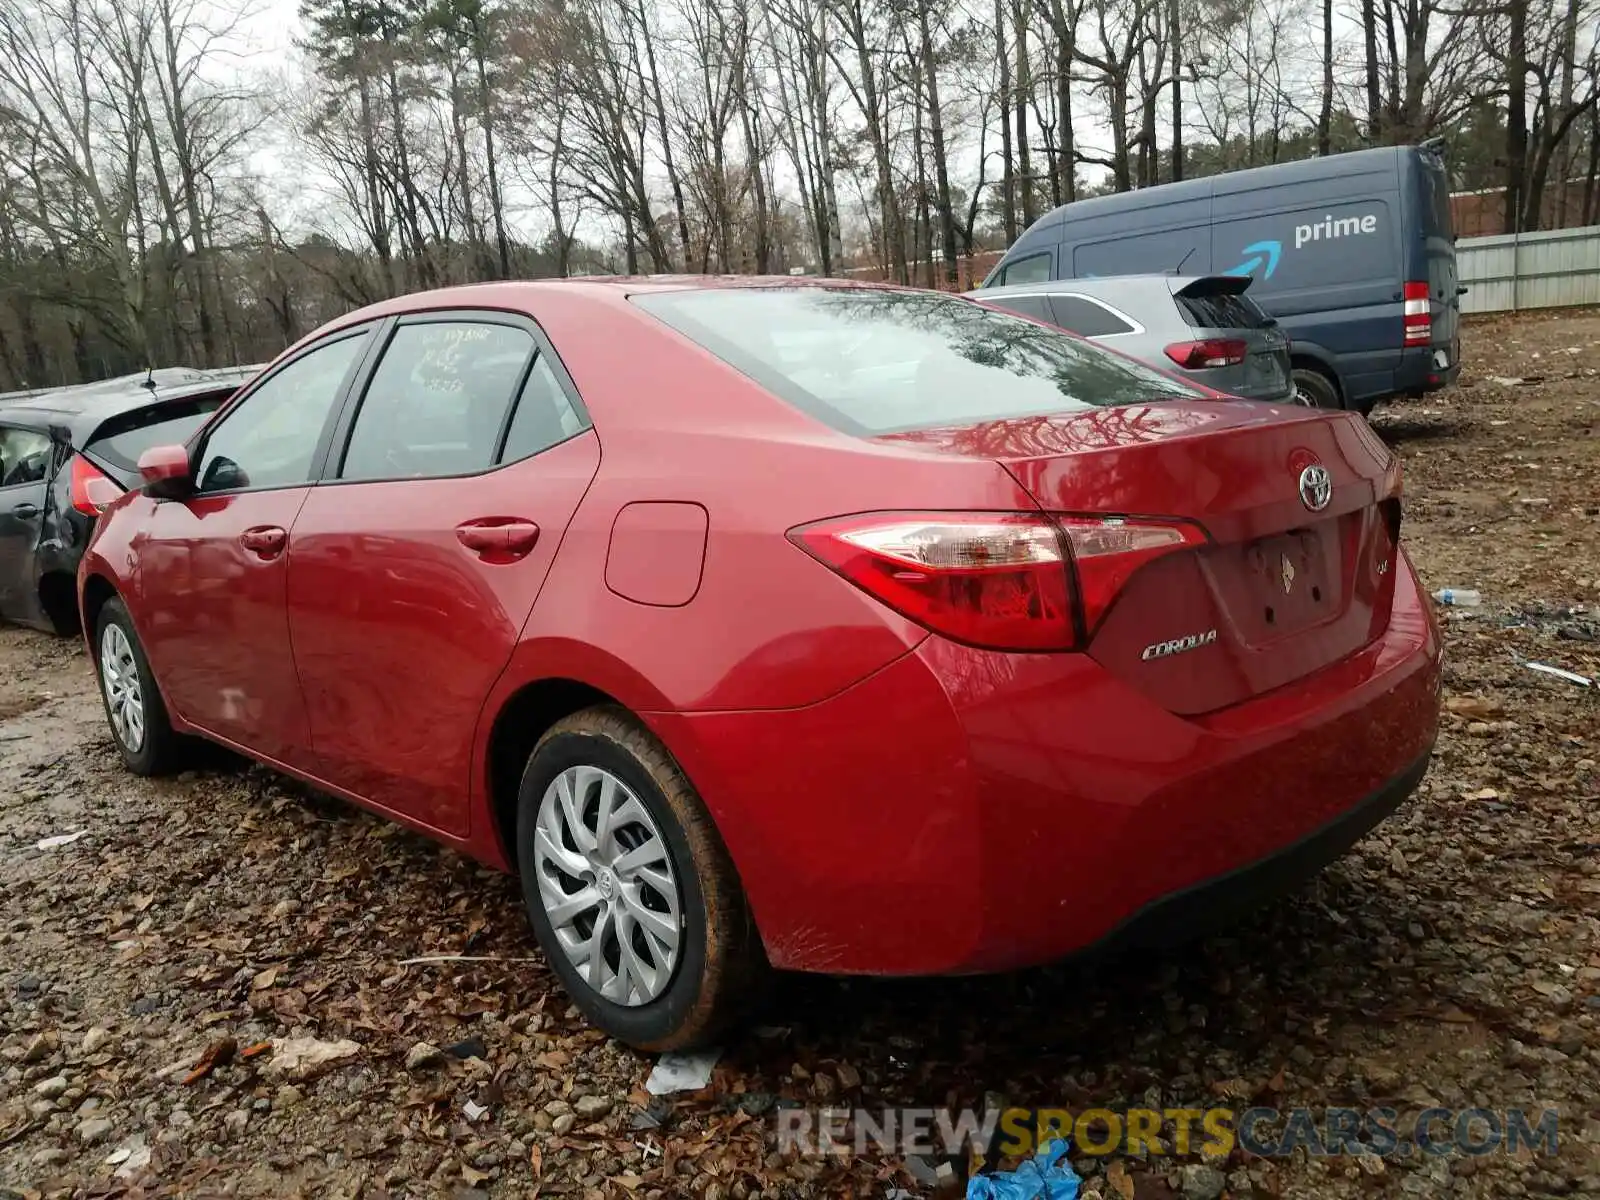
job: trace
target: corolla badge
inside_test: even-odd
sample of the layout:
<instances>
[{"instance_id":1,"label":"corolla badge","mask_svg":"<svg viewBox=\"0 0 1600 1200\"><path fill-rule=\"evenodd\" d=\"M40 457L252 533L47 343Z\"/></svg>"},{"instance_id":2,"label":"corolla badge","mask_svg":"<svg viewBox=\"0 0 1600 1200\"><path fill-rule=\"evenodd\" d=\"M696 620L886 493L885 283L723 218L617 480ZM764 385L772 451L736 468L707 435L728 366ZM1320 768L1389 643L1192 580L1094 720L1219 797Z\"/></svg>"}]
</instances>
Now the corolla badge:
<instances>
[{"instance_id":1,"label":"corolla badge","mask_svg":"<svg viewBox=\"0 0 1600 1200\"><path fill-rule=\"evenodd\" d=\"M1217 630L1213 628L1201 633L1193 634L1146 646L1140 656L1142 660L1149 660L1171 656L1213 644L1217 639Z\"/></svg>"},{"instance_id":2,"label":"corolla badge","mask_svg":"<svg viewBox=\"0 0 1600 1200\"><path fill-rule=\"evenodd\" d=\"M1331 476L1327 469L1319 464L1313 464L1304 468L1300 474L1298 484L1300 498L1307 509L1314 512L1321 511L1326 508L1331 500L1332 492Z\"/></svg>"}]
</instances>

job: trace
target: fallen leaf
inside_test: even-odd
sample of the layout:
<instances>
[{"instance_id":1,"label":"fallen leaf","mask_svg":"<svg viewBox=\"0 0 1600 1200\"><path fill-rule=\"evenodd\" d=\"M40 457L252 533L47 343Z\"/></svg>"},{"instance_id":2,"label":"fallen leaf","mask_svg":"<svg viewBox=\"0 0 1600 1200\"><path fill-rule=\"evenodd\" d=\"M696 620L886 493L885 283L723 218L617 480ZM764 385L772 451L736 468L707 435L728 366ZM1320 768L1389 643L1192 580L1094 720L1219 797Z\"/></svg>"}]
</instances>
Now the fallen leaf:
<instances>
[{"instance_id":1,"label":"fallen leaf","mask_svg":"<svg viewBox=\"0 0 1600 1200\"><path fill-rule=\"evenodd\" d=\"M1135 1194L1135 1185L1122 1161L1118 1160L1111 1163L1106 1170L1107 1181L1123 1200L1134 1200Z\"/></svg>"},{"instance_id":2,"label":"fallen leaf","mask_svg":"<svg viewBox=\"0 0 1600 1200\"><path fill-rule=\"evenodd\" d=\"M274 964L253 975L251 990L263 990L273 987L277 980L282 969L282 964Z\"/></svg>"},{"instance_id":3,"label":"fallen leaf","mask_svg":"<svg viewBox=\"0 0 1600 1200\"><path fill-rule=\"evenodd\" d=\"M244 1048L239 1052L239 1057L243 1059L251 1059L271 1051L273 1044L269 1041L260 1041Z\"/></svg>"},{"instance_id":4,"label":"fallen leaf","mask_svg":"<svg viewBox=\"0 0 1600 1200\"><path fill-rule=\"evenodd\" d=\"M200 1059L184 1078L182 1083L189 1086L210 1075L217 1067L225 1065L233 1059L237 1050L237 1043L232 1037L226 1037L211 1043L205 1050Z\"/></svg>"},{"instance_id":5,"label":"fallen leaf","mask_svg":"<svg viewBox=\"0 0 1600 1200\"><path fill-rule=\"evenodd\" d=\"M296 1080L309 1079L327 1069L350 1061L359 1056L362 1050L360 1044L349 1040L325 1041L311 1037L274 1040L272 1058L268 1069Z\"/></svg>"}]
</instances>

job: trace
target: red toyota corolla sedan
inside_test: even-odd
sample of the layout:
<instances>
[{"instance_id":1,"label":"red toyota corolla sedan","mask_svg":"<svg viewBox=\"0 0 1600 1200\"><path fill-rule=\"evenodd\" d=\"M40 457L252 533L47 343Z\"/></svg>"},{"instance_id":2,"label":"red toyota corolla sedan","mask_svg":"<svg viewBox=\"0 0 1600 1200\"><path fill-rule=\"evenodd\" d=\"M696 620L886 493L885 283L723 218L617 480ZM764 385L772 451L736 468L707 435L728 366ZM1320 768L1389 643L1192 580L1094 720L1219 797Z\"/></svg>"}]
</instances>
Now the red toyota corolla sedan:
<instances>
[{"instance_id":1,"label":"red toyota corolla sedan","mask_svg":"<svg viewBox=\"0 0 1600 1200\"><path fill-rule=\"evenodd\" d=\"M1396 807L1422 776L1437 729L1440 645L1430 609L1400 543L1400 467L1361 417L1209 395L1082 340L959 297L885 287L701 278L507 283L413 295L355 312L301 341L250 383L189 444L146 452L142 487L104 515L79 575L83 619L116 743L133 772L170 770L198 734L390 816L520 877L534 931L565 986L598 1026L641 1048L703 1043L740 1010L769 966L831 973L922 974L1002 970L1054 959L1118 935L1145 941L1224 926L1239 903L1309 875Z\"/></svg>"}]
</instances>

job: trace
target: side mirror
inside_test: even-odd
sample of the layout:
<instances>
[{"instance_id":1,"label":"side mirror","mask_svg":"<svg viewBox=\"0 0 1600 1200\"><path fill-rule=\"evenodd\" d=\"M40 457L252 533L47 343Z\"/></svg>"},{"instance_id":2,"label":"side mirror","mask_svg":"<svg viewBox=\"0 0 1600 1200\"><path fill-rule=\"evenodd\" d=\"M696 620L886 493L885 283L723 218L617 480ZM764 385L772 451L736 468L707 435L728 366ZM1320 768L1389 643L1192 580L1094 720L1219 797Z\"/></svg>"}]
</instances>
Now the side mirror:
<instances>
[{"instance_id":1,"label":"side mirror","mask_svg":"<svg viewBox=\"0 0 1600 1200\"><path fill-rule=\"evenodd\" d=\"M181 498L194 491L188 450L183 445L163 445L149 448L139 457L138 466L146 494L156 498L173 499Z\"/></svg>"}]
</instances>

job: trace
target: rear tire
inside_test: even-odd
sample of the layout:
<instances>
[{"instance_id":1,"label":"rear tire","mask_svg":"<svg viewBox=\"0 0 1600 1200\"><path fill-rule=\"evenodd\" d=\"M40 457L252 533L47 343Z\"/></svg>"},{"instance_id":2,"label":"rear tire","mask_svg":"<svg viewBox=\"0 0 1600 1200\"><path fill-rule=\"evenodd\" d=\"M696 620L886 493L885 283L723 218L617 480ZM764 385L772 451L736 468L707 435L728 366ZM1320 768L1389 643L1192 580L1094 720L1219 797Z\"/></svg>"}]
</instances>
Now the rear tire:
<instances>
[{"instance_id":1,"label":"rear tire","mask_svg":"<svg viewBox=\"0 0 1600 1200\"><path fill-rule=\"evenodd\" d=\"M622 709L596 706L560 720L543 735L530 756L519 788L516 850L525 902L537 939L568 993L594 1026L643 1051L704 1046L747 1011L768 971L765 957L731 859L699 797L665 747Z\"/></svg>"},{"instance_id":2,"label":"rear tire","mask_svg":"<svg viewBox=\"0 0 1600 1200\"><path fill-rule=\"evenodd\" d=\"M1338 389L1332 380L1321 371L1314 368L1295 367L1292 376L1297 402L1309 407L1337 410L1344 408Z\"/></svg>"},{"instance_id":3,"label":"rear tire","mask_svg":"<svg viewBox=\"0 0 1600 1200\"><path fill-rule=\"evenodd\" d=\"M189 741L173 731L159 690L129 614L119 597L106 600L97 617L94 641L94 662L112 739L127 769L140 776L169 774L185 765Z\"/></svg>"}]
</instances>

